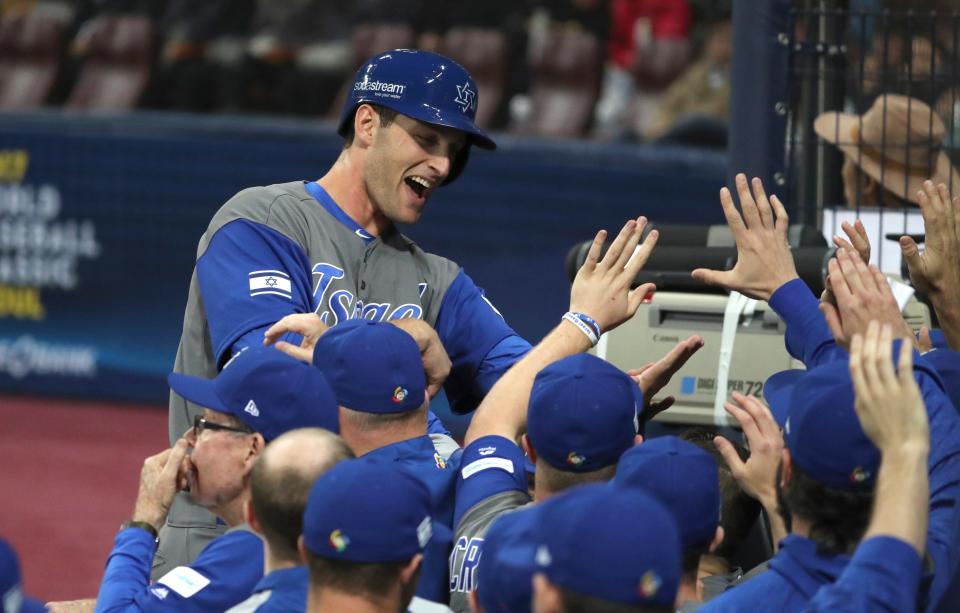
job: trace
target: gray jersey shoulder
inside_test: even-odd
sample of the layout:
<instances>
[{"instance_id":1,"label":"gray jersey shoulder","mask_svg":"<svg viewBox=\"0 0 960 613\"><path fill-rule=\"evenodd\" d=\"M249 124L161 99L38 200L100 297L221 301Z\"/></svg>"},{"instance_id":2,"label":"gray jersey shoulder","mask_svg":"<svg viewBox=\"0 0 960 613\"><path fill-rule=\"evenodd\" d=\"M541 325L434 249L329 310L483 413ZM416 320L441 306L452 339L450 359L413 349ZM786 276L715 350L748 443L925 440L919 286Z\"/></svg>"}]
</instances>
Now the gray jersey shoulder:
<instances>
[{"instance_id":1,"label":"gray jersey shoulder","mask_svg":"<svg viewBox=\"0 0 960 613\"><path fill-rule=\"evenodd\" d=\"M453 548L450 559L450 607L456 613L469 613L471 609L468 594L475 588L476 568L482 561L482 543L486 533L495 520L503 515L525 507L533 503L528 493L515 490L511 490L493 495L477 503L466 512L456 527Z\"/></svg>"}]
</instances>

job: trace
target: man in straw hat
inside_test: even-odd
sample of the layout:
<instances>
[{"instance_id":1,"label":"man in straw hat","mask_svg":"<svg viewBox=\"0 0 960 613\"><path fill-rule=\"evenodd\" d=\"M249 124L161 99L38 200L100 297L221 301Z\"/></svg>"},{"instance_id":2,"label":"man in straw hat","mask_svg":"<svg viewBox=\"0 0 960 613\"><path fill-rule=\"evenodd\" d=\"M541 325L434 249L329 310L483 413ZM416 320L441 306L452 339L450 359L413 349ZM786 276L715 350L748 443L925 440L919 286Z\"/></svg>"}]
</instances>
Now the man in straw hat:
<instances>
[{"instance_id":1,"label":"man in straw hat","mask_svg":"<svg viewBox=\"0 0 960 613\"><path fill-rule=\"evenodd\" d=\"M917 194L926 179L931 179L936 184L945 183L951 192L960 184L960 177L942 149L945 131L944 122L927 104L917 99L899 95L887 94L878 97L868 111L861 116L830 111L819 115L814 122L814 129L819 136L838 147L844 155L842 173L846 203L850 206L881 206L918 204Z\"/></svg>"}]
</instances>

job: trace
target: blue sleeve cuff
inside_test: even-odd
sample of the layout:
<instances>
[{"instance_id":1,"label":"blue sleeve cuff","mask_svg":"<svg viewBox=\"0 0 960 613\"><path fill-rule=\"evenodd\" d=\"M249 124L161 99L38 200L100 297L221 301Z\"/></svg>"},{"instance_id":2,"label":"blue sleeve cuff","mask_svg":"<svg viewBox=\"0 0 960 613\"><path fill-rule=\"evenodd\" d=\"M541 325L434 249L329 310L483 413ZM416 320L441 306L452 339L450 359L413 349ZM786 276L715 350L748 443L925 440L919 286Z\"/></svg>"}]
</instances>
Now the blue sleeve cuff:
<instances>
[{"instance_id":1,"label":"blue sleeve cuff","mask_svg":"<svg viewBox=\"0 0 960 613\"><path fill-rule=\"evenodd\" d=\"M849 564L858 566L867 564L874 565L880 561L880 566L890 569L892 573L898 575L907 580L918 580L922 571L922 559L913 547L901 539L889 536L874 536L861 542Z\"/></svg>"},{"instance_id":2,"label":"blue sleeve cuff","mask_svg":"<svg viewBox=\"0 0 960 613\"><path fill-rule=\"evenodd\" d=\"M151 566L156 547L156 541L148 531L140 528L130 528L119 531L115 538L115 545L108 558L103 578L98 592L95 611L107 611L124 610L132 605L138 595L149 587Z\"/></svg>"},{"instance_id":3,"label":"blue sleeve cuff","mask_svg":"<svg viewBox=\"0 0 960 613\"><path fill-rule=\"evenodd\" d=\"M464 514L475 505L490 497L504 492L513 491L528 492L526 465L526 457L522 450L512 441L502 436L492 435L479 438L466 447L463 453L457 485L456 502L453 525L455 529Z\"/></svg>"},{"instance_id":4,"label":"blue sleeve cuff","mask_svg":"<svg viewBox=\"0 0 960 613\"><path fill-rule=\"evenodd\" d=\"M935 328L930 330L930 337L934 348L939 349L950 349L949 345L946 339L944 332L940 329Z\"/></svg>"},{"instance_id":5,"label":"blue sleeve cuff","mask_svg":"<svg viewBox=\"0 0 960 613\"><path fill-rule=\"evenodd\" d=\"M802 321L812 309L819 312L819 301L802 279L796 278L782 285L774 291L769 300L769 304L780 316L787 323Z\"/></svg>"},{"instance_id":6,"label":"blue sleeve cuff","mask_svg":"<svg viewBox=\"0 0 960 613\"><path fill-rule=\"evenodd\" d=\"M769 304L786 323L785 345L790 355L796 359L801 359L808 369L840 357L844 354L836 344L825 318L819 310L819 301L802 279L797 278L780 286L770 297Z\"/></svg>"}]
</instances>

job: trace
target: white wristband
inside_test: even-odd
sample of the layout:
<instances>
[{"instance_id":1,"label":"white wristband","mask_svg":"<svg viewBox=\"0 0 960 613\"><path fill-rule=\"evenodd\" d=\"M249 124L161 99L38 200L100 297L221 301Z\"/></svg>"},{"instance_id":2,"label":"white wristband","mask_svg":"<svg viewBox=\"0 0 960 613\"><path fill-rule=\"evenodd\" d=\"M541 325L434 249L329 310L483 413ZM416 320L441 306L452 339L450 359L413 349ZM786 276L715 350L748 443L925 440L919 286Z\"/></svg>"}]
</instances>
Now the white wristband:
<instances>
[{"instance_id":1,"label":"white wristband","mask_svg":"<svg viewBox=\"0 0 960 613\"><path fill-rule=\"evenodd\" d=\"M568 312L563 315L562 319L567 321L573 324L585 334L590 341L592 346L594 346L598 343L599 339L594 330L591 326L583 321L572 312Z\"/></svg>"}]
</instances>

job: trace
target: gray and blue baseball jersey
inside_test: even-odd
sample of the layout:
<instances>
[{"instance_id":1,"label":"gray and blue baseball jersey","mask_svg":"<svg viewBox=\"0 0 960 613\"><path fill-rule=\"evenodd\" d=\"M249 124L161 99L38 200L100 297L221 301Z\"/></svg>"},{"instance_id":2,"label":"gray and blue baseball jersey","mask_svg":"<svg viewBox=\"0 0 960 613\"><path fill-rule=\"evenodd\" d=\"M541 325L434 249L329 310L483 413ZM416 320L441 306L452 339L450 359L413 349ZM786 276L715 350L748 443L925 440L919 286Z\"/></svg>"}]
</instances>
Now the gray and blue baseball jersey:
<instances>
[{"instance_id":1,"label":"gray and blue baseball jersey","mask_svg":"<svg viewBox=\"0 0 960 613\"><path fill-rule=\"evenodd\" d=\"M532 499L528 492L525 454L512 440L499 436L484 436L471 443L463 452L457 486L454 514L454 541L449 563L450 608L456 613L469 613L471 609L468 594L476 589L477 569L481 562L484 539L488 530L498 517L532 503Z\"/></svg>"},{"instance_id":2,"label":"gray and blue baseball jersey","mask_svg":"<svg viewBox=\"0 0 960 613\"><path fill-rule=\"evenodd\" d=\"M211 379L231 356L245 346L262 344L264 330L284 316L295 313L316 313L328 325L355 318L385 320L411 317L423 319L436 329L452 361L452 372L444 388L453 407L471 409L505 371L530 348L528 343L517 336L466 273L451 260L427 253L392 227L380 237L369 236L316 182L293 182L247 189L234 196L214 215L198 246L197 261L189 289L183 331L173 371ZM212 538L218 531L212 516L181 494L172 506L165 532L173 528L195 528ZM204 543L167 534L162 538L155 576L170 567L187 562ZM171 392L168 434L172 443L185 432L202 409ZM290 334L285 340L298 343L300 338Z\"/></svg>"}]
</instances>

